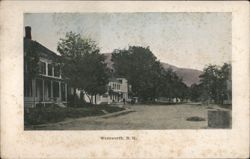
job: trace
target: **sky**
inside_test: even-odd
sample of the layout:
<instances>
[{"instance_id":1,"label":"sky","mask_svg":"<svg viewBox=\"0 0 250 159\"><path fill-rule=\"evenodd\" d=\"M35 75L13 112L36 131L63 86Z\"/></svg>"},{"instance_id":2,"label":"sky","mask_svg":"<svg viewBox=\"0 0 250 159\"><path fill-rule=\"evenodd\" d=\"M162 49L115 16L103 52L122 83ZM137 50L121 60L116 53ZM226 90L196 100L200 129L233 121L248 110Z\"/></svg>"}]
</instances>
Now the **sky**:
<instances>
[{"instance_id":1,"label":"sky","mask_svg":"<svg viewBox=\"0 0 250 159\"><path fill-rule=\"evenodd\" d=\"M145 13L142 12L138 13L28 13L24 14L24 26L31 26L32 30L32 39L42 44L51 50L57 53L57 44L60 38L64 38L67 32L71 31L76 33L80 33L83 38L90 38L96 42L100 48L101 53L110 53L115 49L124 49L131 45L149 47L159 61L178 66L176 67L190 68L202 70L206 65L211 64L221 65L226 62L230 62L232 53L231 48L231 34L232 30L231 25L231 13L222 12L218 13L174 13L163 12Z\"/></svg>"}]
</instances>

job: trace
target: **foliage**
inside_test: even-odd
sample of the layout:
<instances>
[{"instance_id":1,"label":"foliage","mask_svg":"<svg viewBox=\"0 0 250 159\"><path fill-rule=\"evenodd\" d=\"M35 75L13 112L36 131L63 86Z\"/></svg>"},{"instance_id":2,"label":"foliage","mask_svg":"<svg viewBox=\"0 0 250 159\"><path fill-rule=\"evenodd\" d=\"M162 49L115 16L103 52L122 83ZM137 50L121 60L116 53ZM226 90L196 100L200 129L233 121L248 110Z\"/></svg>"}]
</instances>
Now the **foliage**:
<instances>
[{"instance_id":1,"label":"foliage","mask_svg":"<svg viewBox=\"0 0 250 159\"><path fill-rule=\"evenodd\" d=\"M114 70L116 76L121 76L127 78L129 82L132 86L132 96L138 96L141 100L146 101L152 101L156 98L162 96L162 97L175 98L173 97L185 98L187 95L187 87L177 75L170 69L166 71L163 68L160 63L148 47L144 48L139 46L131 46L127 49L119 50L115 50L112 54L112 58Z\"/></svg>"},{"instance_id":2,"label":"foliage","mask_svg":"<svg viewBox=\"0 0 250 159\"><path fill-rule=\"evenodd\" d=\"M75 95L69 94L67 98L67 106L72 107L83 107L89 104L92 104L90 103L85 103L87 102L77 96L75 99L74 96Z\"/></svg>"},{"instance_id":3,"label":"foliage","mask_svg":"<svg viewBox=\"0 0 250 159\"><path fill-rule=\"evenodd\" d=\"M188 87L183 83L182 79L178 77L176 73L170 68L165 71L162 72L161 76L161 80L158 84L160 85L159 89L160 88L159 92L161 97L165 97L171 100L173 98L180 98L181 100L189 98L188 97ZM170 102L172 101L168 101Z\"/></svg>"},{"instance_id":4,"label":"foliage","mask_svg":"<svg viewBox=\"0 0 250 159\"><path fill-rule=\"evenodd\" d=\"M158 61L156 61L156 57L153 54L148 47L146 48L136 46L132 46L127 50L115 50L112 54L112 60L114 63L115 75L120 76L127 78L132 87L133 96L137 96L146 100L150 98L152 98L156 96L156 88L157 90L156 82L158 82L154 80L157 76L157 72L159 72L161 68Z\"/></svg>"},{"instance_id":5,"label":"foliage","mask_svg":"<svg viewBox=\"0 0 250 159\"><path fill-rule=\"evenodd\" d=\"M79 108L66 107L66 108L59 107L58 105L51 103L53 104L46 104L45 106L42 104L37 104L35 108L30 108L29 111L25 110L24 115L24 120L26 125L35 125L39 124L52 123L62 121L66 118L76 118L83 117L100 115L104 115L104 112L101 110L105 110L107 112L111 113L120 111L124 110L124 108L108 106L109 105L98 105L94 107L92 106L94 105L87 104L85 107Z\"/></svg>"},{"instance_id":6,"label":"foliage","mask_svg":"<svg viewBox=\"0 0 250 159\"><path fill-rule=\"evenodd\" d=\"M64 39L60 39L57 49L62 56L62 68L63 76L69 81L69 85L76 90L76 88L83 89L86 93L86 94L91 96L91 102L93 96L97 94L103 94L106 90L106 86L108 82L109 71L104 63L105 57L99 53L100 51L95 42L90 39L82 38L80 34L76 34L69 31ZM74 96L76 99L76 94L74 90Z\"/></svg>"},{"instance_id":7,"label":"foliage","mask_svg":"<svg viewBox=\"0 0 250 159\"><path fill-rule=\"evenodd\" d=\"M26 124L29 125L34 125L48 123L52 123L62 121L66 118L76 118L83 117L100 115L104 115L104 112L101 110L105 110L107 112L111 113L124 110L124 108L117 107L113 107L106 105L91 105L87 104L87 105L81 108L76 108L68 107L64 108L60 107L55 104L46 104L46 107L42 104L38 104L37 103L36 108L31 108L28 113L27 110L24 113L24 119Z\"/></svg>"},{"instance_id":8,"label":"foliage","mask_svg":"<svg viewBox=\"0 0 250 159\"><path fill-rule=\"evenodd\" d=\"M62 121L66 116L66 108L61 108L57 106L54 104L48 105L45 107L41 104L37 104L37 107L35 108L29 109L29 112L25 111L24 114L24 120L26 124L30 124L32 125L37 124L41 124L49 122L55 122Z\"/></svg>"},{"instance_id":9,"label":"foliage","mask_svg":"<svg viewBox=\"0 0 250 159\"><path fill-rule=\"evenodd\" d=\"M231 65L226 63L224 63L224 65L220 67L221 66L214 65L210 65L205 68L204 67L203 73L204 74L200 75L201 81L200 85L191 87L192 91L191 92L191 94L197 97L199 93L200 94L200 98L202 98L205 100L212 100L216 103L219 104L223 104L224 99L225 100L231 100Z\"/></svg>"},{"instance_id":10,"label":"foliage","mask_svg":"<svg viewBox=\"0 0 250 159\"><path fill-rule=\"evenodd\" d=\"M80 85L79 83L79 88L83 89L89 95L93 96L99 94L104 94L107 90L107 86L109 75L109 71L104 62L105 58L103 54L99 54L94 53L90 54L87 54L82 58L80 62L81 64L79 68L79 69L81 73L80 75L81 81Z\"/></svg>"},{"instance_id":11,"label":"foliage","mask_svg":"<svg viewBox=\"0 0 250 159\"><path fill-rule=\"evenodd\" d=\"M191 101L193 101L197 102L201 100L202 100L201 97L201 96L203 92L202 85L200 84L192 84L190 87L190 91L188 92L190 92L189 96Z\"/></svg>"},{"instance_id":12,"label":"foliage","mask_svg":"<svg viewBox=\"0 0 250 159\"><path fill-rule=\"evenodd\" d=\"M199 121L205 121L205 118L200 117L196 116L192 116L194 117L189 117L185 120L190 121L196 121L194 122Z\"/></svg>"}]
</instances>

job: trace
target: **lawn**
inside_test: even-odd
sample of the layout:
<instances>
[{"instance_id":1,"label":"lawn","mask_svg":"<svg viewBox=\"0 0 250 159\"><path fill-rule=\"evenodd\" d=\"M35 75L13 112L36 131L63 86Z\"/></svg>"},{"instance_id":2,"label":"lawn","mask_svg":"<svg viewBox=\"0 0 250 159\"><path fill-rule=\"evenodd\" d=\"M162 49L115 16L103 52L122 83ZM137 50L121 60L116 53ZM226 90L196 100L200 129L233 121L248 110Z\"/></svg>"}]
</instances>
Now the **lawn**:
<instances>
[{"instance_id":1,"label":"lawn","mask_svg":"<svg viewBox=\"0 0 250 159\"><path fill-rule=\"evenodd\" d=\"M106 105L89 105L82 107L78 108L70 107L63 108L58 106L54 104L55 105L50 105L45 107L43 106L39 106L35 108L32 108L28 110L25 110L24 115L25 126L26 125L33 125L49 123L53 123L65 120L67 118L75 118L91 116L98 116L103 115L106 113L111 113L121 111L125 109L123 108Z\"/></svg>"}]
</instances>

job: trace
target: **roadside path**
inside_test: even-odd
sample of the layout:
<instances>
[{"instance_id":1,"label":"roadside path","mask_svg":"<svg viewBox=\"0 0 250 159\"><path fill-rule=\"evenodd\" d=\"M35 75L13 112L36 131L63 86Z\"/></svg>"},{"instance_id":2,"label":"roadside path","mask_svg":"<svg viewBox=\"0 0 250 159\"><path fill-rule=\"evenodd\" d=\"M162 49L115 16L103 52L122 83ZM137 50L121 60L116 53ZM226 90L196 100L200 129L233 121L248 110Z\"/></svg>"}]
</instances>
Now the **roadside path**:
<instances>
[{"instance_id":1,"label":"roadside path","mask_svg":"<svg viewBox=\"0 0 250 159\"><path fill-rule=\"evenodd\" d=\"M198 129L207 127L207 106L195 105L183 104L178 105L137 105L131 106L131 109L127 109L123 111L115 113L109 114L103 116L87 117L75 119L69 119L63 122L35 127L34 129L47 130L140 130L144 129L148 130L165 129ZM204 121L194 122L185 120L187 117L198 116L206 119Z\"/></svg>"}]
</instances>

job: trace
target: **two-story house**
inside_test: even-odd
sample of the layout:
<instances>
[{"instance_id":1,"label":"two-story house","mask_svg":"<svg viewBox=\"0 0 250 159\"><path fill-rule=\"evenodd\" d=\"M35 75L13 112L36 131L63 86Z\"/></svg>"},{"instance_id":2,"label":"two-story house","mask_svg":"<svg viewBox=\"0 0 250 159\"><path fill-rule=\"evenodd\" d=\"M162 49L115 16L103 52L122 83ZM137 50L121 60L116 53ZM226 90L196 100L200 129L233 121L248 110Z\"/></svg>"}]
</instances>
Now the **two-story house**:
<instances>
[{"instance_id":1,"label":"two-story house","mask_svg":"<svg viewBox=\"0 0 250 159\"><path fill-rule=\"evenodd\" d=\"M64 106L65 103L67 103L67 85L64 79L62 79L60 66L58 63L60 56L55 53L36 41L32 40L31 35L31 27L27 26L25 27L24 48L24 57L29 56L26 52L30 51L32 46L36 46L32 53L37 54L39 60L38 64L39 68L38 72L35 77L29 76L29 71L28 67L31 67L25 59L24 62L24 104L25 108L31 107L35 107L37 103L41 103L45 105L48 103L56 103L60 106Z\"/></svg>"},{"instance_id":2,"label":"two-story house","mask_svg":"<svg viewBox=\"0 0 250 159\"><path fill-rule=\"evenodd\" d=\"M124 101L122 100L128 101L129 99L128 95L128 91L129 87L127 79L123 78L110 78L107 87L107 92L101 95L95 95L97 96L93 97L93 101L97 103L94 104L108 103L109 104L116 103L120 103ZM78 94L79 98L82 91L83 93L83 100L87 101L85 102L90 102L89 99L85 93L84 90L78 90L77 94Z\"/></svg>"}]
</instances>

